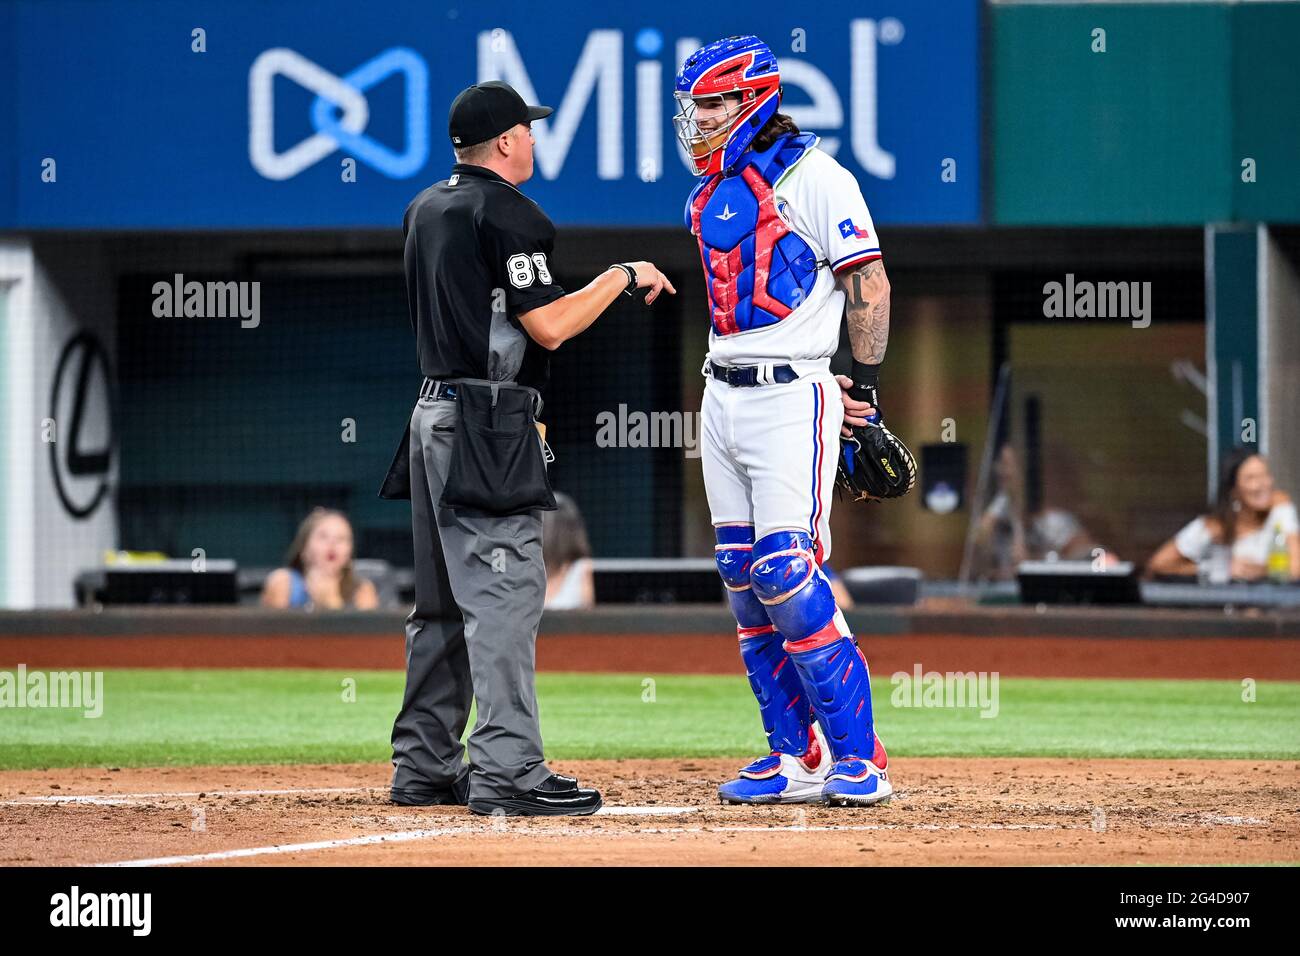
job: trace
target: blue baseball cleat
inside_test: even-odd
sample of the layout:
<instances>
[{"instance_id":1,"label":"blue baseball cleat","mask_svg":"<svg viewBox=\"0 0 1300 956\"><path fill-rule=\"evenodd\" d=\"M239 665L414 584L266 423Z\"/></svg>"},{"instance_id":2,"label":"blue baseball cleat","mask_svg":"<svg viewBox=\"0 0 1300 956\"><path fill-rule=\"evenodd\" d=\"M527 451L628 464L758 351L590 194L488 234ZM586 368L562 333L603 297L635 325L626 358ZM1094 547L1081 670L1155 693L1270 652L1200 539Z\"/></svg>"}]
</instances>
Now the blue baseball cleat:
<instances>
[{"instance_id":1,"label":"blue baseball cleat","mask_svg":"<svg viewBox=\"0 0 1300 956\"><path fill-rule=\"evenodd\" d=\"M720 786L718 792L720 801L725 804L762 804L823 803L823 791L831 761L819 726L813 723L807 752L799 756L776 752L756 760L741 770L737 778Z\"/></svg>"},{"instance_id":2,"label":"blue baseball cleat","mask_svg":"<svg viewBox=\"0 0 1300 956\"><path fill-rule=\"evenodd\" d=\"M854 757L846 757L838 761L831 767L822 790L822 801L833 806L866 806L888 802L893 793L887 770L888 758L882 743L876 735L874 753L871 760Z\"/></svg>"}]
</instances>

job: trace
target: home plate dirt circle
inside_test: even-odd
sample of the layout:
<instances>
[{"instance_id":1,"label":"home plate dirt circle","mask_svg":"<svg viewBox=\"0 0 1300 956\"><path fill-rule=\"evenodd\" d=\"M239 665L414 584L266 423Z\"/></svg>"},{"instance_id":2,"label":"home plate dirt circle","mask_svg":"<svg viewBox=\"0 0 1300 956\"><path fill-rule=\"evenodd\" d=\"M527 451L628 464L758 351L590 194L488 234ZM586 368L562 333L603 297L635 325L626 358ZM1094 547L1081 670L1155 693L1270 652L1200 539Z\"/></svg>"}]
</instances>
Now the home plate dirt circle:
<instances>
[{"instance_id":1,"label":"home plate dirt circle","mask_svg":"<svg viewBox=\"0 0 1300 956\"><path fill-rule=\"evenodd\" d=\"M112 770L95 768L0 772L0 865L314 865L653 864L944 865L1265 863L1300 860L1300 765L1293 761L1231 760L1067 760L1043 758L899 758L890 763L898 791L889 804L857 809L814 806L736 807L718 804L715 787L735 770L735 760L566 761L554 767L603 789L608 812L585 818L477 817L461 807L396 807L387 802L388 765L186 767Z\"/></svg>"}]
</instances>

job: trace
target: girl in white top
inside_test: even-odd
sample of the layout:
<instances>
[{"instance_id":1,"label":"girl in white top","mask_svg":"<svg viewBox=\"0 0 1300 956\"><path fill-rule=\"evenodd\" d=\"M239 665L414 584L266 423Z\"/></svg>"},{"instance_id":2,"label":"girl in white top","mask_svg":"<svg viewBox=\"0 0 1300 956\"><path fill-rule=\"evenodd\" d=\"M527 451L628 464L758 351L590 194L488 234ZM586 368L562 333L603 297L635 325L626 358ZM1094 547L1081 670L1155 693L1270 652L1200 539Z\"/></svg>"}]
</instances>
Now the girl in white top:
<instances>
[{"instance_id":1,"label":"girl in white top","mask_svg":"<svg viewBox=\"0 0 1300 956\"><path fill-rule=\"evenodd\" d=\"M1266 461L1258 454L1238 452L1227 460L1219 488L1218 502L1214 513L1195 518L1161 547L1148 563L1148 575L1195 575L1201 562L1207 560L1214 545L1231 545L1231 577L1238 580L1260 580L1266 577L1268 556L1275 534L1280 530L1286 540L1292 581L1300 578L1300 530L1296 508L1288 494L1276 489Z\"/></svg>"}]
</instances>

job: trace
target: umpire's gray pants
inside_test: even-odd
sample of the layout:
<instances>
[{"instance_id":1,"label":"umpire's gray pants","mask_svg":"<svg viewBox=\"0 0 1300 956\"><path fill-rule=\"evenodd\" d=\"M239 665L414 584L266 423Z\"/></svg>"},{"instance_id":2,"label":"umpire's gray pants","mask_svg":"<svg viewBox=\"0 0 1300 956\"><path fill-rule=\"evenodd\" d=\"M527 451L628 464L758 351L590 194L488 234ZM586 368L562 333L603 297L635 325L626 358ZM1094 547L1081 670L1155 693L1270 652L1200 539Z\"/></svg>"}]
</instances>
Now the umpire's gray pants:
<instances>
[{"instance_id":1,"label":"umpire's gray pants","mask_svg":"<svg viewBox=\"0 0 1300 956\"><path fill-rule=\"evenodd\" d=\"M393 729L393 788L417 794L447 787L468 772L472 798L515 796L535 787L551 774L544 762L535 691L535 641L546 590L540 511L508 517L472 516L439 506L461 412L456 401L421 399L411 417L410 458L416 604L406 623L406 682L403 703ZM465 767L462 740L473 698L477 705L477 722L468 739L470 766Z\"/></svg>"}]
</instances>

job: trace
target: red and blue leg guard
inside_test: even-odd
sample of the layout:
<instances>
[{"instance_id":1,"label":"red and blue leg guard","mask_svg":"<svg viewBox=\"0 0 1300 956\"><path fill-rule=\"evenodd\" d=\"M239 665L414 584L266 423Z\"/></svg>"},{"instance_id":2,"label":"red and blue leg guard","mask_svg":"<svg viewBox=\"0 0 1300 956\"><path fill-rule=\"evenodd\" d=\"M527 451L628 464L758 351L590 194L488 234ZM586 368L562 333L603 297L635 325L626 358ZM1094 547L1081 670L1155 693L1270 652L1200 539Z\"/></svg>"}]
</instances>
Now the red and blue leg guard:
<instances>
[{"instance_id":1,"label":"red and blue leg guard","mask_svg":"<svg viewBox=\"0 0 1300 956\"><path fill-rule=\"evenodd\" d=\"M751 687L758 702L763 723L772 751L797 756L805 754L809 746L811 717L809 705L798 675L783 645L783 637L773 625L763 605L754 594L751 579L751 564L754 529L749 525L724 525L717 528L716 562L737 622L740 651Z\"/></svg>"},{"instance_id":2,"label":"red and blue leg guard","mask_svg":"<svg viewBox=\"0 0 1300 956\"><path fill-rule=\"evenodd\" d=\"M869 676L866 664L852 637L842 632L842 626L830 585L816 563L811 537L803 531L780 531L765 536L754 544L751 576L753 588L772 622L785 639L785 647L800 675L801 683L836 761L852 758L870 759L875 754Z\"/></svg>"},{"instance_id":3,"label":"red and blue leg guard","mask_svg":"<svg viewBox=\"0 0 1300 956\"><path fill-rule=\"evenodd\" d=\"M803 642L787 642L787 646L824 731L833 756L837 762L850 758L870 759L875 753L870 677L864 657L851 637L837 637L831 640L813 639Z\"/></svg>"},{"instance_id":4,"label":"red and blue leg guard","mask_svg":"<svg viewBox=\"0 0 1300 956\"><path fill-rule=\"evenodd\" d=\"M826 643L813 638L806 644L786 643L792 658L799 670L803 685L812 699L812 705L826 736L834 761L827 775L821 796L827 804L843 806L866 806L888 801L894 792L887 771L887 757L883 746L874 732L869 670L864 656L851 637L842 637Z\"/></svg>"}]
</instances>

